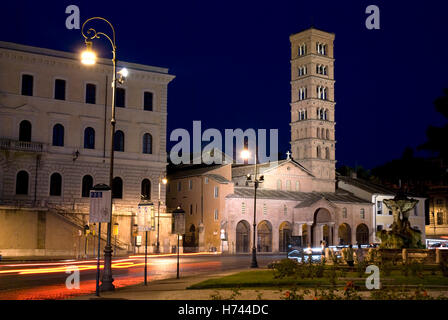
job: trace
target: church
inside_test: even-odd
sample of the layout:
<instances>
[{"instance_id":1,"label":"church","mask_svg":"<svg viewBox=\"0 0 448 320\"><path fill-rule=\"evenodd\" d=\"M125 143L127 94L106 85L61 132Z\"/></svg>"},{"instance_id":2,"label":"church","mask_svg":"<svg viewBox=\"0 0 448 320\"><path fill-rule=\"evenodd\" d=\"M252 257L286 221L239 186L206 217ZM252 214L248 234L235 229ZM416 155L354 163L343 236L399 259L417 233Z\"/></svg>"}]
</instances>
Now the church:
<instances>
[{"instance_id":1,"label":"church","mask_svg":"<svg viewBox=\"0 0 448 320\"><path fill-rule=\"evenodd\" d=\"M293 242L301 246L318 246L325 240L329 245L357 243L367 244L373 241L375 231L372 202L357 196L353 193L337 187L335 167L335 138L334 57L333 50L334 34L312 28L290 36L291 49L291 151L286 160L256 164L256 175L261 181L256 192L256 247L258 252L286 252L289 244ZM167 198L167 208L174 208L180 205L186 212L186 233L183 239L184 251L220 251L232 254L249 252L253 246L254 218L254 187L252 183L255 173L255 164L224 164L208 166L186 166L172 170L168 177Z\"/></svg>"}]
</instances>

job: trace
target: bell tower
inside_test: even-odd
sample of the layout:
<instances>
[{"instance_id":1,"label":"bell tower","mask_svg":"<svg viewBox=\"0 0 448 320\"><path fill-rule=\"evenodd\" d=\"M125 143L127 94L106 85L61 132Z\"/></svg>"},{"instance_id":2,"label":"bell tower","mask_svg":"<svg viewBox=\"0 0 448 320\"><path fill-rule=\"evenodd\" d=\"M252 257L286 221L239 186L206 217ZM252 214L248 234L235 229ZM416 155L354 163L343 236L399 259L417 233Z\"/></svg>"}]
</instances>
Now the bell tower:
<instances>
[{"instance_id":1,"label":"bell tower","mask_svg":"<svg viewBox=\"0 0 448 320\"><path fill-rule=\"evenodd\" d=\"M335 127L334 70L333 42L335 38L334 34L322 31L315 28L311 28L290 36L291 48L291 147L293 158L313 173L316 178L316 191L324 191L333 192L335 188Z\"/></svg>"}]
</instances>

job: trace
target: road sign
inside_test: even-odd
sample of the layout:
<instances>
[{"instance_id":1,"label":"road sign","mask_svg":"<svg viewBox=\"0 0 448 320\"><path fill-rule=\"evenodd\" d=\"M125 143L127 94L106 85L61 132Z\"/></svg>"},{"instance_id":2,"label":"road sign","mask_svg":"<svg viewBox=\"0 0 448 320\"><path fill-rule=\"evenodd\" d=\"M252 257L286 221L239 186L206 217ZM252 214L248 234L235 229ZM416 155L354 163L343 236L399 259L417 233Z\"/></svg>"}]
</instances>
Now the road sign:
<instances>
[{"instance_id":1,"label":"road sign","mask_svg":"<svg viewBox=\"0 0 448 320\"><path fill-rule=\"evenodd\" d=\"M172 234L176 234L181 235L185 234L185 211L178 207L177 209L172 212Z\"/></svg>"},{"instance_id":2,"label":"road sign","mask_svg":"<svg viewBox=\"0 0 448 320\"><path fill-rule=\"evenodd\" d=\"M106 185L96 185L90 192L90 200L89 223L109 223L111 214L111 192L110 188Z\"/></svg>"},{"instance_id":3,"label":"road sign","mask_svg":"<svg viewBox=\"0 0 448 320\"><path fill-rule=\"evenodd\" d=\"M154 206L152 202L148 201L142 201L138 206L137 217L138 231L140 232L151 231L155 229L155 225Z\"/></svg>"}]
</instances>

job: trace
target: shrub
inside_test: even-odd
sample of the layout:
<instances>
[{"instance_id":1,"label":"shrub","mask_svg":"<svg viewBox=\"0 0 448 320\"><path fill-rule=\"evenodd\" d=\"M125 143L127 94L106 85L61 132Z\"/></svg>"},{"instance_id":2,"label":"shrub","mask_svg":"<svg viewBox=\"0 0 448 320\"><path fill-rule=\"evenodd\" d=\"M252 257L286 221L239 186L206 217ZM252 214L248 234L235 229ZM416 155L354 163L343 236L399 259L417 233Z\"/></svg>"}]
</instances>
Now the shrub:
<instances>
[{"instance_id":1,"label":"shrub","mask_svg":"<svg viewBox=\"0 0 448 320\"><path fill-rule=\"evenodd\" d=\"M274 274L274 278L283 278L293 276L297 276L298 272L299 265L295 260L289 259L284 259L279 262L273 264Z\"/></svg>"},{"instance_id":2,"label":"shrub","mask_svg":"<svg viewBox=\"0 0 448 320\"><path fill-rule=\"evenodd\" d=\"M442 274L444 277L448 277L448 263L446 261L442 261L440 264L440 269L442 273Z\"/></svg>"},{"instance_id":3,"label":"shrub","mask_svg":"<svg viewBox=\"0 0 448 320\"><path fill-rule=\"evenodd\" d=\"M380 269L382 274L386 276L390 276L392 271L392 266L391 262L387 261L382 261Z\"/></svg>"}]
</instances>

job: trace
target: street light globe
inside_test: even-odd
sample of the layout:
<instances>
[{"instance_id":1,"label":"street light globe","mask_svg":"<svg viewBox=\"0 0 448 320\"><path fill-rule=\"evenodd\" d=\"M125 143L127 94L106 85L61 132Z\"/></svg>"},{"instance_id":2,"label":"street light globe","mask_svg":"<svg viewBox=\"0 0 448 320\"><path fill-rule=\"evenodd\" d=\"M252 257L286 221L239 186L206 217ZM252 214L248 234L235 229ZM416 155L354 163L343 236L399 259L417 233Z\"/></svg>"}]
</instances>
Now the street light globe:
<instances>
[{"instance_id":1,"label":"street light globe","mask_svg":"<svg viewBox=\"0 0 448 320\"><path fill-rule=\"evenodd\" d=\"M88 46L86 50L82 52L81 56L81 60L82 64L87 65L94 65L96 62L96 55L94 51L92 51L90 46Z\"/></svg>"},{"instance_id":2,"label":"street light globe","mask_svg":"<svg viewBox=\"0 0 448 320\"><path fill-rule=\"evenodd\" d=\"M167 178L163 178L162 181L163 184L167 184L168 181Z\"/></svg>"},{"instance_id":3,"label":"street light globe","mask_svg":"<svg viewBox=\"0 0 448 320\"><path fill-rule=\"evenodd\" d=\"M246 149L242 151L241 154L242 159L246 160L250 158L250 154L249 150Z\"/></svg>"}]
</instances>

